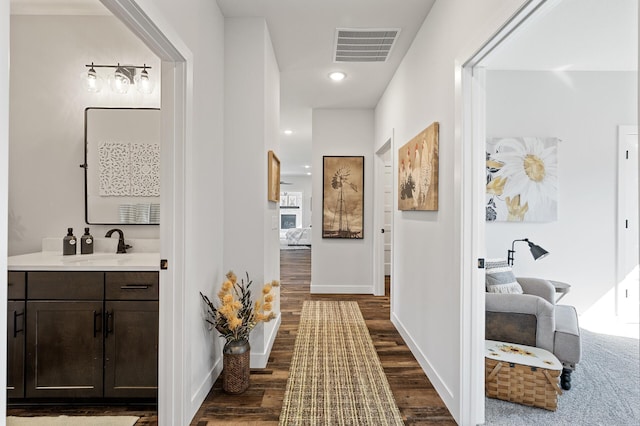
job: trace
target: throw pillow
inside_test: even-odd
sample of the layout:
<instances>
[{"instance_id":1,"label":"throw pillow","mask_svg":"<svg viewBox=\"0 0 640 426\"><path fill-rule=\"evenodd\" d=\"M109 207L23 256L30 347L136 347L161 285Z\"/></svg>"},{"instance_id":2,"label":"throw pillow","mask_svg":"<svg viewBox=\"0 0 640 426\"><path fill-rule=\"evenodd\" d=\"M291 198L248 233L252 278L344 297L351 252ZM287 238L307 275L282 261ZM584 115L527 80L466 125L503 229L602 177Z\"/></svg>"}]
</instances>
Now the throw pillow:
<instances>
[{"instance_id":1,"label":"throw pillow","mask_svg":"<svg viewBox=\"0 0 640 426\"><path fill-rule=\"evenodd\" d=\"M485 263L486 273L486 291L492 293L507 293L522 294L523 292L522 288L516 279L506 259L486 259Z\"/></svg>"}]
</instances>

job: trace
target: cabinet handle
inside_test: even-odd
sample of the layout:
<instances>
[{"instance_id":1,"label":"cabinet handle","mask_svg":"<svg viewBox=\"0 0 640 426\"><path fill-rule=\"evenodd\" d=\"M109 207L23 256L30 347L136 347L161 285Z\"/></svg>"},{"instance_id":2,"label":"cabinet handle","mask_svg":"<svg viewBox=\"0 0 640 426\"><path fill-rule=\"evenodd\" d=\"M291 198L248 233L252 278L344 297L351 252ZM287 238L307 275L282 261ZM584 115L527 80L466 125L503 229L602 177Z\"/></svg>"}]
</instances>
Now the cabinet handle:
<instances>
[{"instance_id":1,"label":"cabinet handle","mask_svg":"<svg viewBox=\"0 0 640 426\"><path fill-rule=\"evenodd\" d=\"M122 291L123 290L134 290L147 289L151 286L147 285L140 285L129 284L121 286Z\"/></svg>"},{"instance_id":2,"label":"cabinet handle","mask_svg":"<svg viewBox=\"0 0 640 426\"><path fill-rule=\"evenodd\" d=\"M97 319L102 316L102 313L97 311L93 311L94 319L93 329L94 333L94 338L97 337L97 334L102 331L101 330L97 328L100 323Z\"/></svg>"},{"instance_id":3,"label":"cabinet handle","mask_svg":"<svg viewBox=\"0 0 640 426\"><path fill-rule=\"evenodd\" d=\"M109 333L113 333L113 319L114 313L112 312L107 311L106 314L106 330L105 337L108 337Z\"/></svg>"},{"instance_id":4,"label":"cabinet handle","mask_svg":"<svg viewBox=\"0 0 640 426\"><path fill-rule=\"evenodd\" d=\"M16 338L18 333L20 332L24 332L24 311L23 310L20 314L16 311L13 312L14 320L13 333L13 337ZM23 317L22 324L22 328L18 329L17 326L17 319L20 315Z\"/></svg>"}]
</instances>

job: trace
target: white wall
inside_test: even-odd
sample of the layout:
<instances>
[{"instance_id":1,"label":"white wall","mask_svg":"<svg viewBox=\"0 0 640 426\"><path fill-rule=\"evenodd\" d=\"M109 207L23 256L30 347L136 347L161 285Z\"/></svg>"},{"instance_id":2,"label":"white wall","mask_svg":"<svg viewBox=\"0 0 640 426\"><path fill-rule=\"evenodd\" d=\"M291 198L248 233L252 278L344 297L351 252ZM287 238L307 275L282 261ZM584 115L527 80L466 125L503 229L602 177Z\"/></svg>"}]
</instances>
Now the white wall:
<instances>
[{"instance_id":1,"label":"white wall","mask_svg":"<svg viewBox=\"0 0 640 426\"><path fill-rule=\"evenodd\" d=\"M373 132L374 128L373 110L361 109L314 109L312 115L312 166L314 171L313 180L313 211L318 212L313 216L312 251L312 270L311 293L354 293L373 294L373 288L373 263L372 250L374 237L373 232ZM323 156L364 156L364 239L330 239L322 238L322 232Z\"/></svg>"},{"instance_id":2,"label":"white wall","mask_svg":"<svg viewBox=\"0 0 640 426\"><path fill-rule=\"evenodd\" d=\"M279 72L265 20L261 18L226 18L225 23L225 124L224 175L225 183L223 207L224 211L224 267L235 271L241 278L247 271L254 282L254 291L258 292L264 283L279 278L279 204L267 201L267 159L269 150L278 151L279 108ZM260 324L251 332L252 367L265 367L279 322L273 321L266 324Z\"/></svg>"},{"instance_id":3,"label":"white wall","mask_svg":"<svg viewBox=\"0 0 640 426\"><path fill-rule=\"evenodd\" d=\"M562 140L558 145L558 221L546 223L524 223L490 222L486 225L487 257L505 257L513 240L527 237L550 252L549 256L538 261L533 261L526 243L516 243L515 273L519 276L533 276L568 282L572 285L571 291L561 302L574 305L582 314L616 285L617 153L617 125L637 124L637 72L561 72L487 71L487 136L555 136ZM615 306L612 298L609 308L613 316Z\"/></svg>"},{"instance_id":4,"label":"white wall","mask_svg":"<svg viewBox=\"0 0 640 426\"><path fill-rule=\"evenodd\" d=\"M160 107L160 60L113 16L11 16L11 30L9 208L9 255L40 251L42 237L64 237L67 227L73 227L76 236L81 236L84 226L84 170L78 166L84 162L84 108L89 107ZM92 62L102 64L147 64L151 66L150 75L159 84L151 95L142 95L132 86L126 95L118 95L105 88L99 93L89 93L82 89L80 75L88 69L84 65ZM158 238L158 226L119 226L125 233L125 238ZM94 237L103 236L112 226L90 225ZM98 73L106 73L107 69L97 69Z\"/></svg>"},{"instance_id":5,"label":"white wall","mask_svg":"<svg viewBox=\"0 0 640 426\"><path fill-rule=\"evenodd\" d=\"M280 179L291 184L289 185L281 185L281 192L302 192L302 227L309 227L312 222L312 210L311 206L312 198L312 176L284 176Z\"/></svg>"},{"instance_id":6,"label":"white wall","mask_svg":"<svg viewBox=\"0 0 640 426\"><path fill-rule=\"evenodd\" d=\"M435 121L440 122L439 191L439 210L435 212L399 212L394 206L392 320L407 342L417 359L458 423L467 424L475 421L463 394L467 389L461 389L462 345L462 269L474 266L461 264L461 212L463 204L461 193L461 131L459 67L523 4L524 0L496 0L486 1L458 0L435 3L375 110L375 146L377 151L394 133L394 152L419 132ZM397 164L394 164L394 187L397 187Z\"/></svg>"}]
</instances>

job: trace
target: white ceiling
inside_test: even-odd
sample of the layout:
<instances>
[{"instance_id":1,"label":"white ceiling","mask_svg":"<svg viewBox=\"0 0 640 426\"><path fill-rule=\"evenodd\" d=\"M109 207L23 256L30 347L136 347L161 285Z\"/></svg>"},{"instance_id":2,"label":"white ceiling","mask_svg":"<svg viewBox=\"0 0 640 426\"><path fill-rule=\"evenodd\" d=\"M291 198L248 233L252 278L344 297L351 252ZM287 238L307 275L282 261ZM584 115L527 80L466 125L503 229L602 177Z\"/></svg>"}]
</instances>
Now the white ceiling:
<instances>
[{"instance_id":1,"label":"white ceiling","mask_svg":"<svg viewBox=\"0 0 640 426\"><path fill-rule=\"evenodd\" d=\"M638 0L549 0L542 11L529 19L489 56L485 64L488 69L576 71L580 70L597 71L633 71L638 69Z\"/></svg>"},{"instance_id":2,"label":"white ceiling","mask_svg":"<svg viewBox=\"0 0 640 426\"><path fill-rule=\"evenodd\" d=\"M310 171L303 166L311 163L311 108L374 108L435 1L433 0L221 0L216 0L225 17L265 17L281 74L281 130L291 129L294 133L288 137L282 133L279 155L282 175L302 175ZM336 28L401 28L400 34L386 63L334 63L332 55ZM330 81L327 76L333 70L340 70L347 73L347 78L338 84Z\"/></svg>"},{"instance_id":3,"label":"white ceiling","mask_svg":"<svg viewBox=\"0 0 640 426\"><path fill-rule=\"evenodd\" d=\"M265 17L281 73L281 130L290 129L294 132L290 137L281 133L280 157L282 175L303 175L310 171L303 166L311 163L311 112L313 108L373 108L376 104L436 0L216 0L225 17ZM506 41L495 49L485 62L488 69L568 70L638 70L638 0L548 0L541 13L531 18ZM401 28L400 33L388 61L384 63L333 63L332 52L336 28ZM97 0L11 0L12 13L65 14L110 14ZM333 70L345 71L349 77L337 85L326 77Z\"/></svg>"}]
</instances>

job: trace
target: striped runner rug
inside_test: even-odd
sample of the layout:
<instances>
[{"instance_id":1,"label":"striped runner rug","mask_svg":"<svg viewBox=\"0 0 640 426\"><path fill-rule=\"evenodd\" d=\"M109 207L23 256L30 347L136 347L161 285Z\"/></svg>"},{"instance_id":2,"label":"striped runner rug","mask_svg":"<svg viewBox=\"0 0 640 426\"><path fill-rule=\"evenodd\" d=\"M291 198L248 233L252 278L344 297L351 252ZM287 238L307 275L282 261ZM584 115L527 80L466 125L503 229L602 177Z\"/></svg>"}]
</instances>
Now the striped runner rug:
<instances>
[{"instance_id":1,"label":"striped runner rug","mask_svg":"<svg viewBox=\"0 0 640 426\"><path fill-rule=\"evenodd\" d=\"M335 301L305 301L303 307L280 418L280 425L404 425L357 302Z\"/></svg>"}]
</instances>

